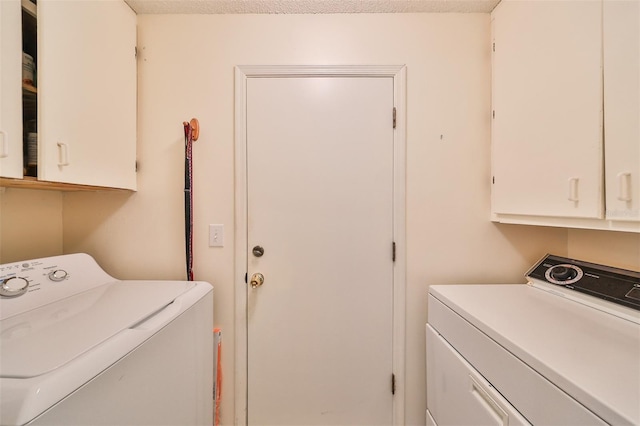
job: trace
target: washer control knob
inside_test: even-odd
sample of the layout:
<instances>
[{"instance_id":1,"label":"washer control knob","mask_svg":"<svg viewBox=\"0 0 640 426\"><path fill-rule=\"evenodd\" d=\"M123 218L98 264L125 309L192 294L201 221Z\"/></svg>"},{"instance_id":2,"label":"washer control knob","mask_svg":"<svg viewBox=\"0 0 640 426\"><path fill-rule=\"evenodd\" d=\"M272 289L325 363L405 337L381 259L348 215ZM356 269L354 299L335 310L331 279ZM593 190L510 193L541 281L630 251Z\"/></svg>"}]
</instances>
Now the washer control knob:
<instances>
[{"instance_id":1,"label":"washer control knob","mask_svg":"<svg viewBox=\"0 0 640 426\"><path fill-rule=\"evenodd\" d=\"M15 297L20 296L26 292L29 285L27 279L20 277L11 277L2 281L0 288L0 296L7 297Z\"/></svg>"},{"instance_id":2,"label":"washer control knob","mask_svg":"<svg viewBox=\"0 0 640 426\"><path fill-rule=\"evenodd\" d=\"M63 281L68 275L68 273L64 270L58 269L60 270L55 270L49 273L49 278L51 281L58 282Z\"/></svg>"}]
</instances>

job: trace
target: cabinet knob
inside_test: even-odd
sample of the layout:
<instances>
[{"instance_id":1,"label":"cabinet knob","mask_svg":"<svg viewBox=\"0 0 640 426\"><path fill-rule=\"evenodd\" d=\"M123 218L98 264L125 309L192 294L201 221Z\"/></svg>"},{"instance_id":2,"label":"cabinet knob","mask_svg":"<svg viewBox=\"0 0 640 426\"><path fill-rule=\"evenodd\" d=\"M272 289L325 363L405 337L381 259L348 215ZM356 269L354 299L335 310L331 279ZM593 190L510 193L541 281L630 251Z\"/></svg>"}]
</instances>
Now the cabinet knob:
<instances>
[{"instance_id":1,"label":"cabinet knob","mask_svg":"<svg viewBox=\"0 0 640 426\"><path fill-rule=\"evenodd\" d=\"M618 179L618 197L617 195L618 200L627 202L631 201L631 172L622 172L617 175Z\"/></svg>"},{"instance_id":2,"label":"cabinet knob","mask_svg":"<svg viewBox=\"0 0 640 426\"><path fill-rule=\"evenodd\" d=\"M579 178L569 178L569 192L568 199L569 201L578 202L579 200L578 186L579 182Z\"/></svg>"},{"instance_id":3,"label":"cabinet knob","mask_svg":"<svg viewBox=\"0 0 640 426\"><path fill-rule=\"evenodd\" d=\"M69 166L68 146L67 144L62 142L58 142L57 144L59 151L59 159L58 166L62 167L63 166Z\"/></svg>"},{"instance_id":4,"label":"cabinet knob","mask_svg":"<svg viewBox=\"0 0 640 426\"><path fill-rule=\"evenodd\" d=\"M6 131L2 130L0 130L0 137L2 138L2 142L0 145L0 158L5 158L9 156L9 149L8 136Z\"/></svg>"}]
</instances>

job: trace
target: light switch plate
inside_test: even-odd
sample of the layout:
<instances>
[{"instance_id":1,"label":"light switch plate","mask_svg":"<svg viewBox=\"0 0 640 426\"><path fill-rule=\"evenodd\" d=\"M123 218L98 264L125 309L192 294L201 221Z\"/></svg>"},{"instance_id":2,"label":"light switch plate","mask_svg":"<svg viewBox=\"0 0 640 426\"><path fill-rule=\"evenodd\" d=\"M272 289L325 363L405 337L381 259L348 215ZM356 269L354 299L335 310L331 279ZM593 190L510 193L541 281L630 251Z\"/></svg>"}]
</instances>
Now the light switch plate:
<instances>
[{"instance_id":1,"label":"light switch plate","mask_svg":"<svg viewBox=\"0 0 640 426\"><path fill-rule=\"evenodd\" d=\"M224 247L224 225L220 224L209 224L209 247Z\"/></svg>"}]
</instances>

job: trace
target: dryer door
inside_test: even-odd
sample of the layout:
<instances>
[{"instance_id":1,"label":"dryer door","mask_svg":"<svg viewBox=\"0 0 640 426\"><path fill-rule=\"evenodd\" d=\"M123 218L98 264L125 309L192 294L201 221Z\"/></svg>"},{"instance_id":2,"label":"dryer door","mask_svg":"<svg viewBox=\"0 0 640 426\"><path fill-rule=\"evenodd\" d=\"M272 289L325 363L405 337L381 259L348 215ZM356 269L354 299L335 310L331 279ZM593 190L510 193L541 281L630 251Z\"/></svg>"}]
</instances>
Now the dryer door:
<instances>
[{"instance_id":1,"label":"dryer door","mask_svg":"<svg viewBox=\"0 0 640 426\"><path fill-rule=\"evenodd\" d=\"M438 426L454 425L531 425L528 421L487 381L436 332L431 326L427 324L427 406L429 412Z\"/></svg>"}]
</instances>

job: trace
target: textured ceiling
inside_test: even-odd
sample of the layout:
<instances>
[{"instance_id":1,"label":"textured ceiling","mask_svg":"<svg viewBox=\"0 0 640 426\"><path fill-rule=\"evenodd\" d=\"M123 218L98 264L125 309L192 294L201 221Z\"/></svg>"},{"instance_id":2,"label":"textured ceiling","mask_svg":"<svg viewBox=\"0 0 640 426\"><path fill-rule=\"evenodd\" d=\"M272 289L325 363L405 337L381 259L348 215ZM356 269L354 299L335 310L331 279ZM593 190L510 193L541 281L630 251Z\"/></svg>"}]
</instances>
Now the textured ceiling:
<instances>
[{"instance_id":1,"label":"textured ceiling","mask_svg":"<svg viewBox=\"0 0 640 426\"><path fill-rule=\"evenodd\" d=\"M477 13L488 13L495 7L500 0L125 0L136 13L141 14L314 14L337 13L444 13L448 12Z\"/></svg>"}]
</instances>

